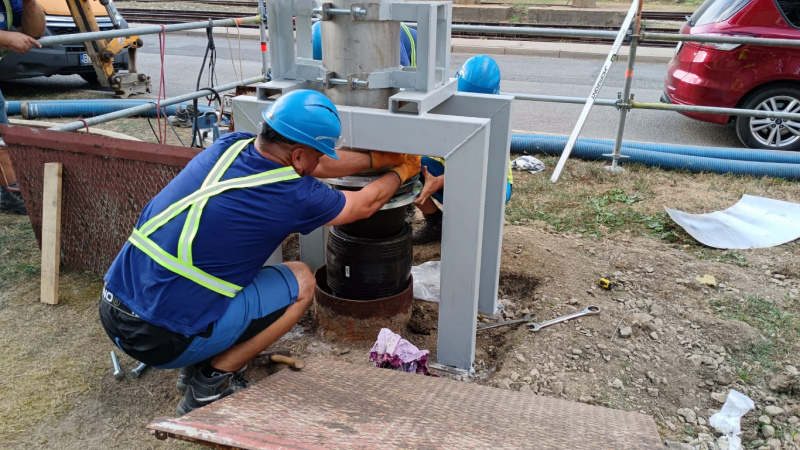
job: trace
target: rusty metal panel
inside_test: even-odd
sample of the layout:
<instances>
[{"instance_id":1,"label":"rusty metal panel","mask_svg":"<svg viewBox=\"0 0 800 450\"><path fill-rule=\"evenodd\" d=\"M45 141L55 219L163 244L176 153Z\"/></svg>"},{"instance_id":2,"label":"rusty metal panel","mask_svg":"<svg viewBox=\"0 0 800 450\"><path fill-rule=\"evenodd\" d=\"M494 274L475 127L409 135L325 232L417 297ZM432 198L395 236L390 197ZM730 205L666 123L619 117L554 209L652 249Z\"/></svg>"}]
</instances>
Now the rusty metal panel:
<instances>
[{"instance_id":1,"label":"rusty metal panel","mask_svg":"<svg viewBox=\"0 0 800 450\"><path fill-rule=\"evenodd\" d=\"M202 443L218 448L265 449L308 449L325 448L348 449L518 449L525 448L554 449L653 449L663 446L652 417L640 414L495 388L318 358L310 358L302 371L284 370L240 392L179 418L154 420L148 426L161 440L170 437Z\"/></svg>"},{"instance_id":2,"label":"rusty metal panel","mask_svg":"<svg viewBox=\"0 0 800 450\"><path fill-rule=\"evenodd\" d=\"M200 149L156 144L104 137L0 125L0 132L6 142L37 240L41 246L41 225L43 174L44 163L60 161L63 165L63 194L61 240L61 260L63 267L104 275L134 227L142 210L149 200L168 184Z\"/></svg>"}]
</instances>

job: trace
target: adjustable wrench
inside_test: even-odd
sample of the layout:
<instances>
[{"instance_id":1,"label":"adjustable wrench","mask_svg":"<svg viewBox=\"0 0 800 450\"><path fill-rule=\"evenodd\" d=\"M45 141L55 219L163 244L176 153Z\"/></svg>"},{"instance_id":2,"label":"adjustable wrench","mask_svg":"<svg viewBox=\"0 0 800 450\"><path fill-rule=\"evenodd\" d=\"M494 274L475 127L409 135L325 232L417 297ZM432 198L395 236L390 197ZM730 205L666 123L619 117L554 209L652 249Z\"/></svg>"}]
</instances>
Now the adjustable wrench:
<instances>
[{"instance_id":1,"label":"adjustable wrench","mask_svg":"<svg viewBox=\"0 0 800 450\"><path fill-rule=\"evenodd\" d=\"M584 316L599 314L602 308L592 305L581 311L549 320L541 323L532 322L528 324L529 330L533 332L539 331L541 329L555 324L564 322Z\"/></svg>"}]
</instances>

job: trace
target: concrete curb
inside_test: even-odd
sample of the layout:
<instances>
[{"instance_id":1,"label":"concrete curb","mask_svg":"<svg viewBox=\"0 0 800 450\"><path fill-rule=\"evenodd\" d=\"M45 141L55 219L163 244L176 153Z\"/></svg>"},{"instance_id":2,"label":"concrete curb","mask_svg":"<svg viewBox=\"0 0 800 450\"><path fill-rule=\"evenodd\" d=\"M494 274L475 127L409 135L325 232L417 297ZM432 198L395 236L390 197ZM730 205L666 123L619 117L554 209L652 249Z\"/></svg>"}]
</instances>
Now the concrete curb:
<instances>
[{"instance_id":1,"label":"concrete curb","mask_svg":"<svg viewBox=\"0 0 800 450\"><path fill-rule=\"evenodd\" d=\"M486 40L455 38L451 42L451 52L459 54L472 54L503 55L529 57L598 60L606 60L611 45L522 41ZM640 47L637 52L637 62L649 64L667 64L672 58L674 50L670 48L654 48ZM228 29L227 36L225 27L217 27L212 31L215 38L230 38L233 45L239 38L235 28ZM242 41L260 41L258 30L248 29L240 29ZM202 37L206 36L206 30L190 30L167 33L171 35L178 35ZM623 62L627 61L628 47L623 47L620 53L618 61ZM129 24L131 28L146 26L146 24Z\"/></svg>"}]
</instances>

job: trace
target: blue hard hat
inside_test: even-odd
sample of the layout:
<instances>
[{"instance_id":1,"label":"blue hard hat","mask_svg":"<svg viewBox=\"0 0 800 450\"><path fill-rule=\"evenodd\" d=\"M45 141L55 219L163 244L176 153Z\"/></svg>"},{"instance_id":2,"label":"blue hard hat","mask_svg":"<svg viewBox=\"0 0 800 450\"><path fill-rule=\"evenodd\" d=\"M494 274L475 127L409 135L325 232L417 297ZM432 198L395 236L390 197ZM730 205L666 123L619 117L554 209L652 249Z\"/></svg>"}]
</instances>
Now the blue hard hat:
<instances>
[{"instance_id":1,"label":"blue hard hat","mask_svg":"<svg viewBox=\"0 0 800 450\"><path fill-rule=\"evenodd\" d=\"M337 109L333 103L324 95L312 90L294 90L281 96L268 108L262 112L262 116L265 121L275 132L288 139L301 144L309 146L334 159L339 159L335 151L339 146L341 130L341 124Z\"/></svg>"},{"instance_id":2,"label":"blue hard hat","mask_svg":"<svg viewBox=\"0 0 800 450\"><path fill-rule=\"evenodd\" d=\"M495 61L490 57L486 55L476 55L465 62L456 74L458 81L458 91L465 92L492 94L498 94L500 85L501 76L499 67Z\"/></svg>"},{"instance_id":3,"label":"blue hard hat","mask_svg":"<svg viewBox=\"0 0 800 450\"><path fill-rule=\"evenodd\" d=\"M322 53L321 30L321 20L312 25L312 36L313 60L322 60Z\"/></svg>"}]
</instances>

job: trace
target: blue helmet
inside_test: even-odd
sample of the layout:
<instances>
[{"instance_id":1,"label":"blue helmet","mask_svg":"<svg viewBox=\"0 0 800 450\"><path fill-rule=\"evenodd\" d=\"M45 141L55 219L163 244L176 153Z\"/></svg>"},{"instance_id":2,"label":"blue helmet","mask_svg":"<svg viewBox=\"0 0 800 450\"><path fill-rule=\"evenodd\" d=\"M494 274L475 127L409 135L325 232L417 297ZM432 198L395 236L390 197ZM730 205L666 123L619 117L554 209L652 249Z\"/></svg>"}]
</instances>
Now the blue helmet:
<instances>
[{"instance_id":1,"label":"blue helmet","mask_svg":"<svg viewBox=\"0 0 800 450\"><path fill-rule=\"evenodd\" d=\"M312 26L312 36L313 60L322 60L322 53L321 30L321 21L317 21Z\"/></svg>"},{"instance_id":2,"label":"blue helmet","mask_svg":"<svg viewBox=\"0 0 800 450\"><path fill-rule=\"evenodd\" d=\"M458 91L465 92L493 94L498 94L499 90L501 77L500 70L496 62L490 57L486 55L477 55L467 60L458 71L456 75L458 79Z\"/></svg>"},{"instance_id":3,"label":"blue helmet","mask_svg":"<svg viewBox=\"0 0 800 450\"><path fill-rule=\"evenodd\" d=\"M294 90L281 96L268 108L262 112L262 116L265 121L275 132L288 139L301 144L309 146L334 159L339 159L336 153L341 133L341 124L337 109L333 103L324 95L312 90Z\"/></svg>"}]
</instances>

